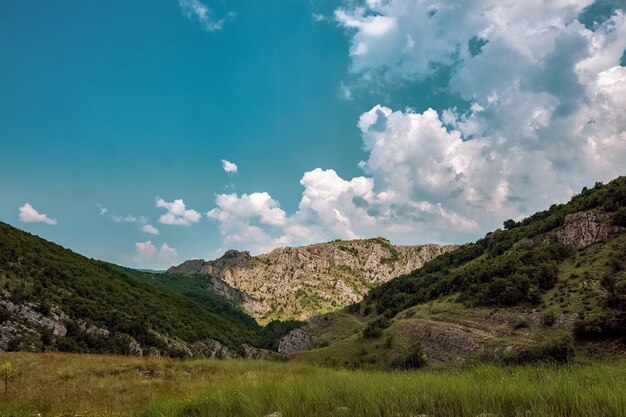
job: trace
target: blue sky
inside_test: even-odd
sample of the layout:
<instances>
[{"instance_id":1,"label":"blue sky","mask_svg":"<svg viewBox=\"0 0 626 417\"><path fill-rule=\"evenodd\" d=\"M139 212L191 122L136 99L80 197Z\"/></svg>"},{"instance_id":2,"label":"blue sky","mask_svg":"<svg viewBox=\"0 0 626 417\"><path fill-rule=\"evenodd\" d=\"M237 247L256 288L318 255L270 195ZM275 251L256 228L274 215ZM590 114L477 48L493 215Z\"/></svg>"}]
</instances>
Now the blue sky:
<instances>
[{"instance_id":1,"label":"blue sky","mask_svg":"<svg viewBox=\"0 0 626 417\"><path fill-rule=\"evenodd\" d=\"M300 1L161 0L152 2L33 1L0 3L0 219L90 256L131 266L160 268L189 258L210 258L231 247L261 252L276 247L339 238L386 236L396 243L459 242L474 239L510 217L516 218L564 199L584 185L623 174L626 157L623 106L626 76L620 62L626 48L626 23L618 2L564 1L558 5L536 0L525 8L504 7L493 1L456 3L400 0L356 2ZM470 51L469 39L481 39L482 49ZM226 173L223 159L237 165Z\"/></svg>"}]
</instances>

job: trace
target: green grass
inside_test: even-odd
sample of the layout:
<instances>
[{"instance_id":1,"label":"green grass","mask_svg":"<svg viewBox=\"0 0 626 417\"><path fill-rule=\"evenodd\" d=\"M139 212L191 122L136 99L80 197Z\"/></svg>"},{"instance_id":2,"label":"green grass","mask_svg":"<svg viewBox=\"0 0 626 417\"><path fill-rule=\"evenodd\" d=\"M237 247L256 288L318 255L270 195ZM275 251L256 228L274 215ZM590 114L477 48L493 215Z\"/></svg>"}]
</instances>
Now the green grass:
<instances>
[{"instance_id":1,"label":"green grass","mask_svg":"<svg viewBox=\"0 0 626 417\"><path fill-rule=\"evenodd\" d=\"M477 416L484 412L501 416L600 417L623 417L626 413L626 362L618 362L566 367L536 366L509 368L486 365L440 370L428 369L412 372L383 372L338 370L291 362L190 360L176 361L100 355L1 353L0 361L12 361L17 377L9 384L9 393L0 400L0 415L4 417L40 416L69 417L131 416L152 417L263 417L277 412L284 417L342 416L376 417L393 416Z\"/></svg>"}]
</instances>

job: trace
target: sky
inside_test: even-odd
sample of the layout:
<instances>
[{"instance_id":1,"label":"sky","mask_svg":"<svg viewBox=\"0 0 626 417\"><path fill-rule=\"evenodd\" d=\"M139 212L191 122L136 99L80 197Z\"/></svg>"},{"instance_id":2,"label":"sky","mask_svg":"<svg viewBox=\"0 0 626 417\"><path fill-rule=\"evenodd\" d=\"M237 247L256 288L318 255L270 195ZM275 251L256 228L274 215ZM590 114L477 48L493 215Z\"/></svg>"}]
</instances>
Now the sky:
<instances>
[{"instance_id":1,"label":"sky","mask_svg":"<svg viewBox=\"0 0 626 417\"><path fill-rule=\"evenodd\" d=\"M261 253L277 248L333 240L383 236L398 244L459 243L475 240L509 218L518 219L568 199L581 188L626 174L626 3L621 0L532 0L506 3L496 0L344 0L249 0L61 1L0 1L0 220L89 256L132 267L161 269L191 258L213 259L229 248Z\"/></svg>"}]
</instances>

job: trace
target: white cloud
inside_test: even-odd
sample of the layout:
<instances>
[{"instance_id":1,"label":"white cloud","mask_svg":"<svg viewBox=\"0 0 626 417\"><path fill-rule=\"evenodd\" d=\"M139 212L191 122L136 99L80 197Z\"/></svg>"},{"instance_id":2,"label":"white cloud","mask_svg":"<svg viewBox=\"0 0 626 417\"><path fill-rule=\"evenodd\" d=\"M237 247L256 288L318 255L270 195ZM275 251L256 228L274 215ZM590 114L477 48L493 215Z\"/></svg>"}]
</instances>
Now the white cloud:
<instances>
[{"instance_id":1,"label":"white cloud","mask_svg":"<svg viewBox=\"0 0 626 417\"><path fill-rule=\"evenodd\" d=\"M58 220L49 218L46 214L40 213L32 207L29 203L25 203L23 206L19 207L19 218L21 222L26 223L39 223L37 222L46 223L52 225L58 225Z\"/></svg>"},{"instance_id":2,"label":"white cloud","mask_svg":"<svg viewBox=\"0 0 626 417\"><path fill-rule=\"evenodd\" d=\"M141 231L150 234L155 235L159 235L159 231L157 228L150 224L146 224L146 225L141 226Z\"/></svg>"},{"instance_id":3,"label":"white cloud","mask_svg":"<svg viewBox=\"0 0 626 417\"><path fill-rule=\"evenodd\" d=\"M148 241L135 243L136 254L133 258L138 265L142 267L165 268L169 266L177 259L178 255L177 250L164 243L160 246L159 250L149 239Z\"/></svg>"},{"instance_id":4,"label":"white cloud","mask_svg":"<svg viewBox=\"0 0 626 417\"><path fill-rule=\"evenodd\" d=\"M144 242L139 242L135 243L136 252L135 261L141 262L149 260L153 258L157 252L156 248L151 241L146 241Z\"/></svg>"},{"instance_id":5,"label":"white cloud","mask_svg":"<svg viewBox=\"0 0 626 417\"><path fill-rule=\"evenodd\" d=\"M236 164L224 159L221 161L222 165L225 172L229 174L237 174L238 172L238 167Z\"/></svg>"},{"instance_id":6,"label":"white cloud","mask_svg":"<svg viewBox=\"0 0 626 417\"><path fill-rule=\"evenodd\" d=\"M224 17L220 19L215 19L212 10L206 5L198 0L179 0L179 4L185 17L192 19L197 19L207 31L218 31L222 29L225 22L235 18L235 12L230 12Z\"/></svg>"},{"instance_id":7,"label":"white cloud","mask_svg":"<svg viewBox=\"0 0 626 417\"><path fill-rule=\"evenodd\" d=\"M493 0L469 0L465 2L413 0L369 0L364 4L336 10L335 19L350 35L351 74L350 97L356 88L405 86L428 77L436 67L446 66L452 69L448 84L435 86L461 98L466 104L461 108L413 110L397 110L378 105L361 115L358 125L368 157L359 163L366 176L344 179L331 169L315 169L305 173L300 182L304 189L297 212L287 216L268 193L258 193L268 205L251 204L248 195L217 195L216 206L208 215L219 222L225 244L262 252L278 245L307 243L338 238L386 236L397 242L466 241L498 226L507 218L518 218L567 199L583 186L623 175L626 149L626 69L618 64L626 46L626 18L620 10L592 31L576 20L579 14L592 0L530 0L524 3ZM280 221L268 223L268 209L280 210Z\"/></svg>"},{"instance_id":8,"label":"white cloud","mask_svg":"<svg viewBox=\"0 0 626 417\"><path fill-rule=\"evenodd\" d=\"M178 255L176 249L172 248L165 243L163 243L160 248L159 252L157 256L162 261L168 262L172 261L176 259Z\"/></svg>"},{"instance_id":9,"label":"white cloud","mask_svg":"<svg viewBox=\"0 0 626 417\"><path fill-rule=\"evenodd\" d=\"M108 213L108 209L107 208L102 206L99 204L97 205L100 211L100 215L104 216L105 215Z\"/></svg>"},{"instance_id":10,"label":"white cloud","mask_svg":"<svg viewBox=\"0 0 626 417\"><path fill-rule=\"evenodd\" d=\"M172 202L168 202L162 199L157 197L156 202L156 207L166 209L167 213L160 216L158 221L163 224L183 226L187 226L193 223L197 223L201 219L201 214L192 209L186 209L186 205L182 199L177 199Z\"/></svg>"},{"instance_id":11,"label":"white cloud","mask_svg":"<svg viewBox=\"0 0 626 417\"><path fill-rule=\"evenodd\" d=\"M377 190L396 199L402 197L441 205L447 212L475 220L484 231L498 224L503 218L521 216L568 198L577 189L597 181L606 181L623 173L626 156L625 69L618 64L626 45L626 18L620 10L594 31L587 30L576 18L591 0L501 2L496 0L434 3L423 0L391 0L387 1L368 1L367 5L337 10L338 23L348 30L352 46L352 70L362 87L378 82L391 89L401 80L406 83L425 78L439 65L453 67L449 84L445 87L468 102L468 109L427 110L421 113L410 110L396 111L378 106L363 115L359 124L370 160L362 167L374 178ZM380 32L364 29L372 22L372 15L397 23ZM470 51L469 43L482 38L480 51ZM367 45L367 54L354 54L361 44Z\"/></svg>"}]
</instances>

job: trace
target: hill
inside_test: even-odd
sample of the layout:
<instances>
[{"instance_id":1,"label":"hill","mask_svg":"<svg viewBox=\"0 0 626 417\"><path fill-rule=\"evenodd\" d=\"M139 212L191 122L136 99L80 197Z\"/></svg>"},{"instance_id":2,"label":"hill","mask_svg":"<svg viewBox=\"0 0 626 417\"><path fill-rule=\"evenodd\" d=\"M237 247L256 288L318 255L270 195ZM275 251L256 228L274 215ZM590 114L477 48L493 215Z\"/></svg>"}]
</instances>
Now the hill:
<instances>
[{"instance_id":1,"label":"hill","mask_svg":"<svg viewBox=\"0 0 626 417\"><path fill-rule=\"evenodd\" d=\"M212 261L190 260L169 269L169 273L210 275L248 295L242 302L244 308L261 322L295 319L299 320L338 309L360 300L371 289L393 278L407 273L422 266L426 262L457 247L452 245L393 246L387 239L378 238L365 240L336 241L301 247L278 248L269 253L252 257L249 253L230 250L222 257Z\"/></svg>"},{"instance_id":2,"label":"hill","mask_svg":"<svg viewBox=\"0 0 626 417\"><path fill-rule=\"evenodd\" d=\"M568 360L573 352L573 341L584 347L591 340L606 340L602 347L621 354L626 351L623 339L626 331L626 177L621 177L606 185L598 183L591 189L585 188L567 204L558 204L518 222L507 220L503 230L497 230L474 243L464 245L427 263L421 268L383 284L369 292L363 301L352 305L343 311L314 318L304 327L292 332L279 343L281 351L309 361L360 367L418 367L426 356L435 362L460 363L487 357L513 362L522 362L549 358L560 361Z\"/></svg>"},{"instance_id":3,"label":"hill","mask_svg":"<svg viewBox=\"0 0 626 417\"><path fill-rule=\"evenodd\" d=\"M179 357L190 356L213 357L228 357L260 354L258 349L252 348L271 344L263 330L252 318L212 288L219 287L233 297L239 292L227 288L207 277L197 278L163 273L155 274L131 270L84 257L60 246L0 222L0 350L61 351L107 353Z\"/></svg>"}]
</instances>

